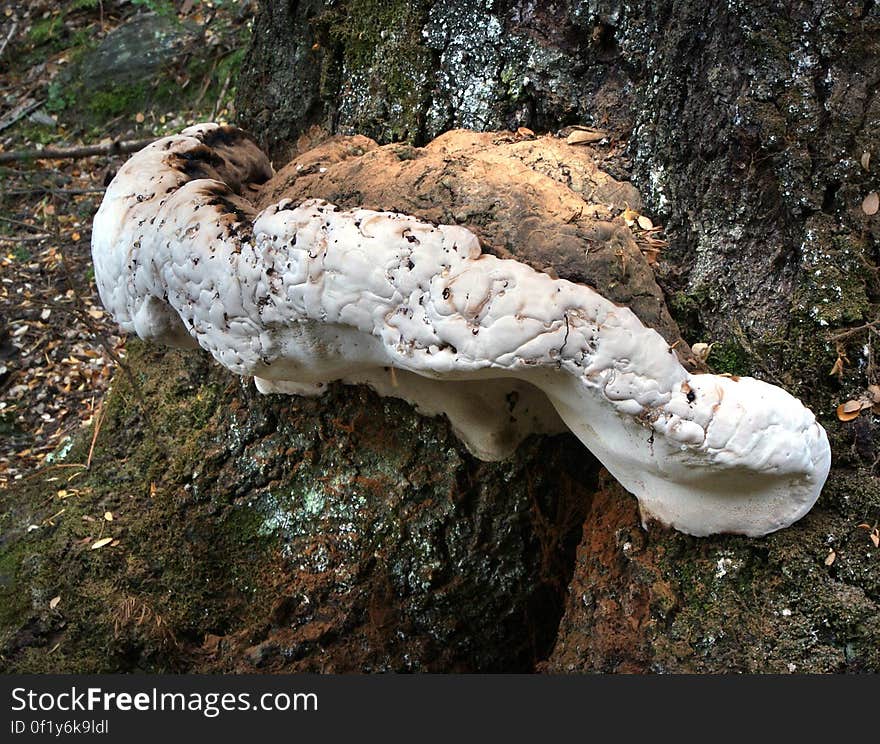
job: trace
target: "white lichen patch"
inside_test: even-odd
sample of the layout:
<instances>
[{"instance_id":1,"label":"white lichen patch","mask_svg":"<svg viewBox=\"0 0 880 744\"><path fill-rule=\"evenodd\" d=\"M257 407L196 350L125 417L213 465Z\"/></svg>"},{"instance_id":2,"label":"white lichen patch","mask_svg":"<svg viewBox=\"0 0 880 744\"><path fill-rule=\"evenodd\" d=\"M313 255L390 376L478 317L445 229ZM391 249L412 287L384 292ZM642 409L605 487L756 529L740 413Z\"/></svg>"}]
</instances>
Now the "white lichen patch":
<instances>
[{"instance_id":1,"label":"white lichen patch","mask_svg":"<svg viewBox=\"0 0 880 744\"><path fill-rule=\"evenodd\" d=\"M427 414L445 413L474 454L489 459L505 457L528 432L554 431L563 422L639 500L644 514L695 536L727 531L757 536L787 526L807 512L818 497L831 463L827 437L809 410L782 389L754 379L688 373L659 333L644 326L630 309L616 305L588 287L556 279L518 262L483 254L476 236L464 227L430 224L404 214L338 207L316 199L297 204L284 200L257 215L242 194L245 184L269 177L269 162L239 130L202 124L148 146L119 170L94 221L93 248L96 280L103 303L125 330L165 343L202 347L234 373L257 377L260 391L320 394L329 382L367 383L381 394L406 398Z\"/></svg>"}]
</instances>

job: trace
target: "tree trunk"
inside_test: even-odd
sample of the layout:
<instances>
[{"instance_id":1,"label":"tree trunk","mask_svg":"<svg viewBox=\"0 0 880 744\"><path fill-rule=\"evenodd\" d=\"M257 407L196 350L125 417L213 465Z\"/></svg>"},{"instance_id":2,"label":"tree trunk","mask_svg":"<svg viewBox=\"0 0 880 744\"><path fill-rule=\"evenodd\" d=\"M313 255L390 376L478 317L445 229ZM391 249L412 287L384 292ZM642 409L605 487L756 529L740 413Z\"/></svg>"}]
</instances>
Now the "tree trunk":
<instances>
[{"instance_id":1,"label":"tree trunk","mask_svg":"<svg viewBox=\"0 0 880 744\"><path fill-rule=\"evenodd\" d=\"M421 145L450 128L551 131L578 123L607 131L613 151L601 164L614 178L631 182L670 242L655 270L672 315L687 342L714 342L708 364L716 371L764 378L802 397L829 430L835 466L816 508L796 525L765 538L695 538L640 523L636 504L570 435L530 438L502 463L480 463L465 450L443 418L423 419L407 404L341 385L320 399L265 396L198 356L129 343L129 374L117 376L92 463L57 525L36 505L58 485L42 476L10 493L13 527L0 550L3 658L10 670L312 670L789 672L880 671L880 550L873 541L880 512L874 416L869 412L843 424L833 415L837 405L876 383L873 351L880 217L861 208L864 197L880 188L880 8L872 2L655 2L642 9L618 2L411 2L263 0L238 92L240 120L282 164L328 132ZM86 520L108 509L121 515L110 531L120 545L89 550L102 532ZM86 438L66 456L68 464L86 460ZM828 375L840 354L841 374Z\"/></svg>"}]
</instances>

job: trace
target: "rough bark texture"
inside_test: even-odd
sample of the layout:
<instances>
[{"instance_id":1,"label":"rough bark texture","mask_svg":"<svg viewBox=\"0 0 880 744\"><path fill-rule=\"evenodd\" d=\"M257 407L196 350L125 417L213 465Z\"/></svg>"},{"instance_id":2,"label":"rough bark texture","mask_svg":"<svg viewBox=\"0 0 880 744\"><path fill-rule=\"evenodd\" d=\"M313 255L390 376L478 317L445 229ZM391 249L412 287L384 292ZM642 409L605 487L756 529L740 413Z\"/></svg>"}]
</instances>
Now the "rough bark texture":
<instances>
[{"instance_id":1,"label":"rough bark texture","mask_svg":"<svg viewBox=\"0 0 880 744\"><path fill-rule=\"evenodd\" d=\"M557 129L573 122L605 128L627 148L608 172L634 182L655 222L664 223L670 244L657 271L671 310L688 341L716 341L709 363L718 371L751 374L782 384L809 402L831 432L836 468L814 514L783 534L755 542L731 538L697 541L657 531L642 533L630 502L621 501L612 488L593 500L550 670L812 670L877 669L878 552L868 536L880 513L875 467L875 421L869 416L841 426L833 417L834 407L876 381L871 331L858 331L842 340L846 363L841 378L828 376L838 350L832 335L876 318L879 220L859 208L865 195L877 189L880 134L880 8L873 2L704 3L681 0L642 4L614 2L451 2L383 4L351 0L340 4L266 2L251 61L271 51L293 64L257 67L277 84L278 95L258 98L241 87L243 120L279 155L311 126L423 143L448 127ZM321 77L308 110L292 108L281 81L300 77L300 64ZM292 26L284 15L291 7L307 22Z\"/></svg>"},{"instance_id":2,"label":"rough bark texture","mask_svg":"<svg viewBox=\"0 0 880 744\"><path fill-rule=\"evenodd\" d=\"M606 172L640 190L645 212L665 226L670 245L656 270L674 319L656 321L691 341L716 341L709 363L716 371L751 374L782 384L812 405L831 434L836 466L816 509L796 526L760 541L727 536L700 540L640 525L634 500L606 478L571 436L528 440L512 459L489 466L472 460L441 419L421 419L407 406L358 389L336 389L320 400L260 396L198 357L129 344L130 375L117 378L91 473L76 481L63 518L45 497L65 485L66 471L49 471L12 492L0 542L0 604L4 667L19 670L323 670L771 671L880 671L880 553L869 535L880 515L880 486L874 474L876 424L869 414L839 425L833 407L876 381L869 329L843 339L848 358L841 379L827 375L837 355L831 334L875 319L880 219L859 209L863 196L880 187L880 9L874 2L707 3L685 0L640 4L612 2L405 2L264 0L238 93L242 123L271 148L280 165L328 131L420 146L449 128L554 130L576 122L609 130L612 146L594 152ZM423 195L412 181L382 191L351 167L369 157L400 174L418 151L399 145L380 151L364 140L364 156L328 169L279 174L279 192L406 209L475 227L493 250L550 252L534 265L621 292L613 260L602 272L570 260L586 237L576 223L560 230L572 248L553 257L553 238L505 235L486 198L468 213L468 189L452 180L441 199L442 170ZM121 516L111 525L119 546L88 550L102 528L89 521L109 508ZM472 174L487 166L476 150L459 156L448 175ZM65 456L68 463L86 460L87 437ZM553 210L534 210L552 223L564 221ZM626 255L639 259L618 222ZM652 298L654 318L669 318ZM527 151L528 141L503 145Z\"/></svg>"}]
</instances>

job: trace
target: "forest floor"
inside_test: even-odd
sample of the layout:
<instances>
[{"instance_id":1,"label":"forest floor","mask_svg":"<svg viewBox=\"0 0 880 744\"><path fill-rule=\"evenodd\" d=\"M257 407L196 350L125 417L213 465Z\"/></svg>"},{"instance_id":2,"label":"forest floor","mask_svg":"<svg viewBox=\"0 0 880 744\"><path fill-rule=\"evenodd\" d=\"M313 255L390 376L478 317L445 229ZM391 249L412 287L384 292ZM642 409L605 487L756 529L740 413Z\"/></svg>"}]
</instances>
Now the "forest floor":
<instances>
[{"instance_id":1,"label":"forest floor","mask_svg":"<svg viewBox=\"0 0 880 744\"><path fill-rule=\"evenodd\" d=\"M128 154L52 159L25 152L32 149L102 145L155 138L199 121L231 119L236 74L250 31L255 2L232 0L205 2L158 0L73 0L69 2L0 2L0 490L51 459L79 428L100 417L100 404L116 366L124 363L123 343L115 325L102 309L95 286L90 256L91 222L106 186ZM132 34L145 38L138 25L149 24L161 48L138 47L128 55L124 44L132 44ZM88 79L101 63L112 73L99 81ZM126 77L126 63L133 74Z\"/></svg>"}]
</instances>

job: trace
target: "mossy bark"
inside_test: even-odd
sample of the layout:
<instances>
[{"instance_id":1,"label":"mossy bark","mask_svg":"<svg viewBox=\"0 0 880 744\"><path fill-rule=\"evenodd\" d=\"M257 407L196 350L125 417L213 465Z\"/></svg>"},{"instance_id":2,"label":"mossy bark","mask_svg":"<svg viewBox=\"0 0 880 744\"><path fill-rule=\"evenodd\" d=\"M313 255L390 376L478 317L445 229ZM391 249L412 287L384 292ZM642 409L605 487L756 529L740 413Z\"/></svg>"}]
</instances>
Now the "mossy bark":
<instances>
[{"instance_id":1,"label":"mossy bark","mask_svg":"<svg viewBox=\"0 0 880 744\"><path fill-rule=\"evenodd\" d=\"M866 328L835 344L834 334L877 318L880 220L861 211L862 198L880 185L880 8L872 2L707 3L678 0L636 5L612 1L544 3L441 1L408 4L405 19L387 19L377 36L414 41L416 50L376 46L376 55L351 53L363 14L351 3L334 4L335 34L325 34L323 6L313 5L314 23L279 27L278 2L266 2L256 27L279 54L302 33L316 33L316 54L333 85L315 91L316 104L307 112L292 112L284 98L243 97L241 115L278 154L312 126L422 143L448 128L555 130L572 122L602 127L628 146L615 176L633 179L654 222L664 224L669 242L657 274L687 341L715 342L709 362L717 371L758 376L787 387L813 407L831 435L836 466L820 502L808 519L779 535L756 541L728 538L698 541L659 531L642 532L630 503L618 491L593 500L557 645L548 667L554 670L675 669L821 670L876 669L879 552L869 533L880 516L875 419L868 415L843 425L833 416L836 405L876 382L873 336ZM413 82L405 97L382 86L389 69ZM275 80L295 70L260 67L256 47L250 61ZM842 376L828 376L839 350L846 358ZM637 623L624 597L642 600ZM368 83L352 88L338 82L352 78Z\"/></svg>"},{"instance_id":2,"label":"mossy bark","mask_svg":"<svg viewBox=\"0 0 880 744\"><path fill-rule=\"evenodd\" d=\"M880 552L869 537L880 515L875 422L869 414L843 425L832 416L836 405L876 381L868 329L845 338L843 377L828 376L837 353L831 334L876 318L879 219L860 210L863 195L880 189L880 8L872 2L718 3L672 0L638 6L611 1L549 3L452 1L393 3L263 0L236 105L246 126L283 162L310 128L423 144L449 127L555 129L573 122L601 127L626 146L626 156L607 163L616 178L630 178L670 241L657 274L687 341L717 341L709 361L718 371L756 375L788 387L811 405L830 432L836 467L816 508L796 526L762 540L727 537L699 540L640 524L633 499L600 475L596 464L570 436L528 441L509 461L491 465L474 462L440 419L420 419L408 406L356 389L335 389L321 401L259 396L201 358L129 344L130 377L118 375L89 472L67 483L75 468L48 470L6 494L0 569L4 667L17 670L330 670L769 671L880 671ZM84 435L64 463L85 462L90 439ZM117 537L119 545L89 550L100 534ZM119 517L100 526L105 509Z\"/></svg>"},{"instance_id":3,"label":"mossy bark","mask_svg":"<svg viewBox=\"0 0 880 744\"><path fill-rule=\"evenodd\" d=\"M5 671L37 672L188 671L528 670L551 652L578 535L599 469L571 436L529 440L515 459L490 465L471 458L443 418L424 419L399 400L381 399L364 388L334 388L319 400L261 394L199 353L176 353L130 340L126 374L119 374L107 400L89 471L78 466L87 462L91 438L85 431L63 459L5 494L0 552L0 641ZM107 536L115 542L92 550Z\"/></svg>"},{"instance_id":4,"label":"mossy bark","mask_svg":"<svg viewBox=\"0 0 880 744\"><path fill-rule=\"evenodd\" d=\"M836 405L876 382L873 335L866 327L835 344L833 335L877 318L880 219L859 209L863 196L880 187L880 8L873 2L707 3L677 0L635 5L609 0L553 3L440 1L414 7L423 29L418 54L408 53L405 61L381 60L417 81L419 127L400 126L401 111L383 88L324 88L309 113L292 115L285 99L242 99L243 116L278 153L314 124L339 131L358 129L381 139L401 132L419 144L448 127L556 129L572 122L602 127L628 146L617 177L631 177L655 222L664 224L669 242L657 275L687 341L715 342L709 362L717 371L758 376L791 389L813 407L831 435L836 467L815 512L785 533L755 542L733 538L697 541L655 530L645 534L619 492L593 502L550 670L679 669L818 670L876 668L878 550L869 535L880 514L876 468L876 422L868 415L844 426L833 417ZM266 2L259 24L264 42L280 50L307 27L320 35L320 23L278 30L277 2ZM341 35L315 51L334 70L348 55ZM361 18L345 2L334 11L350 39ZM346 115L357 96L371 101L371 115L362 120ZM370 80L378 64L361 55L358 79ZM845 359L842 376L828 376L840 350ZM412 71L430 53L432 63ZM595 503L616 504L599 513Z\"/></svg>"}]
</instances>

